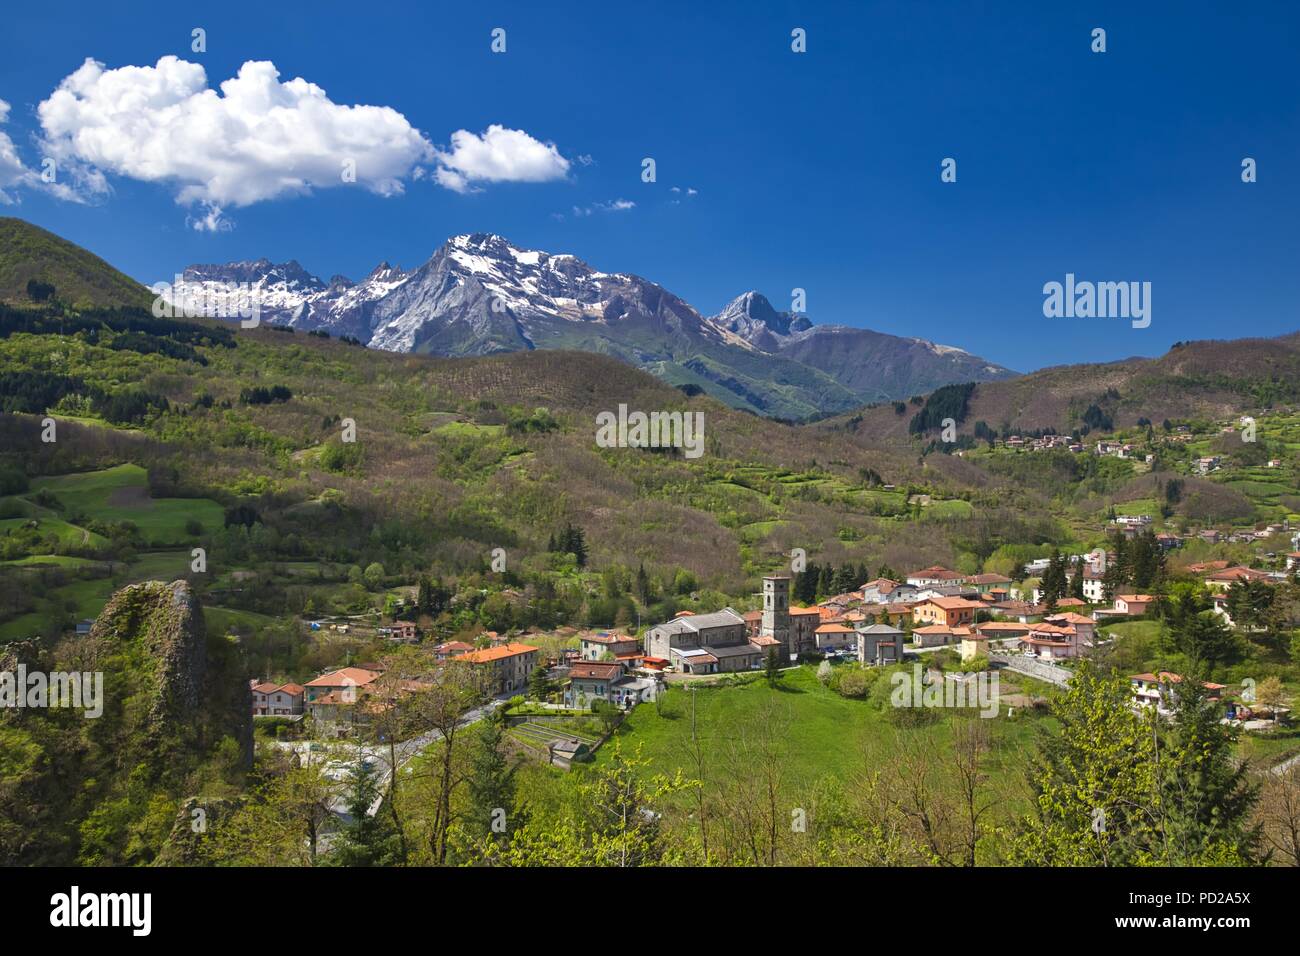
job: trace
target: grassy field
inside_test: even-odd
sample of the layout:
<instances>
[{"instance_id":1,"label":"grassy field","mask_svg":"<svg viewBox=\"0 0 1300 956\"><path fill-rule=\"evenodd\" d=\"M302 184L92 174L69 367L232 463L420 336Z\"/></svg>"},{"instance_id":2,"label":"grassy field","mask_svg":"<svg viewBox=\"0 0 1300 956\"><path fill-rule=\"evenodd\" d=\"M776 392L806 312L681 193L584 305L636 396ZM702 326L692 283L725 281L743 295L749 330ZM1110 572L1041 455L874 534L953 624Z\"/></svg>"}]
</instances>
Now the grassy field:
<instances>
[{"instance_id":1,"label":"grassy field","mask_svg":"<svg viewBox=\"0 0 1300 956\"><path fill-rule=\"evenodd\" d=\"M142 552L129 566L119 562L114 565L114 575L75 581L52 589L39 600L37 609L0 623L0 643L38 636L53 636L59 631L59 622L97 616L116 587L146 580L173 580L184 575L189 568L189 553L185 551ZM71 570L95 566L108 567L104 563L86 559L55 556L40 556L7 563L11 567L35 569L45 565L53 565Z\"/></svg>"},{"instance_id":2,"label":"grassy field","mask_svg":"<svg viewBox=\"0 0 1300 956\"><path fill-rule=\"evenodd\" d=\"M724 751L754 722L777 720L783 730L788 778L810 784L827 774L845 781L883 756L900 733L920 735L940 753L951 746L951 731L944 720L916 728L896 729L882 710L871 701L846 698L821 685L810 664L786 672L775 689L764 678L737 685L687 690L677 686L669 689L662 709L650 704L640 705L631 713L616 735L625 750L639 746L652 772L688 771L687 745L692 728L692 697L696 731L714 752ZM988 721L994 739L990 761L1000 775L1017 774L1038 726L1048 718L1018 716L1009 719L1004 705L998 717ZM597 762L609 760L612 749L607 746L598 753ZM1004 695L1017 689L1004 680L1001 690ZM883 683L877 686L886 694L890 687Z\"/></svg>"},{"instance_id":3,"label":"grassy field","mask_svg":"<svg viewBox=\"0 0 1300 956\"><path fill-rule=\"evenodd\" d=\"M23 517L0 520L0 534L28 523L33 520L37 521L37 532L44 538L53 537L57 542L55 546L59 548L101 548L109 542L104 537L54 517L43 516L38 518Z\"/></svg>"},{"instance_id":4,"label":"grassy field","mask_svg":"<svg viewBox=\"0 0 1300 956\"><path fill-rule=\"evenodd\" d=\"M112 578L100 578L75 582L50 591L43 600L41 609L14 618L0 625L0 644L14 640L25 639L35 636L51 637L57 635L56 620L67 617L77 620L98 615L114 589Z\"/></svg>"},{"instance_id":5,"label":"grassy field","mask_svg":"<svg viewBox=\"0 0 1300 956\"><path fill-rule=\"evenodd\" d=\"M192 539L185 529L188 521L193 518L207 531L223 526L223 510L219 504L209 499L149 498L145 469L133 464L125 464L103 470L37 479L32 482L31 493L47 491L55 495L69 512L82 513L91 519L109 522L130 521L138 527L146 540L160 544L181 543Z\"/></svg>"}]
</instances>

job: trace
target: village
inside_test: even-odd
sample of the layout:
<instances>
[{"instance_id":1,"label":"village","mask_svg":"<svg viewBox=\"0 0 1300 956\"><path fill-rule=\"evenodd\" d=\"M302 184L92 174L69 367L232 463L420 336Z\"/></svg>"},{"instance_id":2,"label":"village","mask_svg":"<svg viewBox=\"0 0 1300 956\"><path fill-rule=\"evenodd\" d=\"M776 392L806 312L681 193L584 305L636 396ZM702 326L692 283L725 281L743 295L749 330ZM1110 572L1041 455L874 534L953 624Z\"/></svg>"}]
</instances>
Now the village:
<instances>
[{"instance_id":1,"label":"village","mask_svg":"<svg viewBox=\"0 0 1300 956\"><path fill-rule=\"evenodd\" d=\"M803 664L876 668L925 660L938 651L955 654L961 663L950 679L1005 669L1048 684L1066 686L1075 664L1112 644L1102 629L1107 625L1153 617L1160 597L1146 593L1108 593L1107 565L1115 556L1104 549L1062 558L1066 589L1079 597L1044 590L1049 558L1027 563L1023 583L997 573L965 574L937 565L906 573L898 580L880 577L807 606L791 604L791 576L771 573L762 578L761 607L743 612L728 606L711 612L682 611L637 633L567 627L548 635L482 633L473 643L457 639L429 645L437 664L472 671L485 704L476 717L498 708L518 738L546 763L564 769L591 758L625 714L641 704L657 702L668 688L762 672L772 674ZM302 684L250 679L254 718L298 726L290 737L333 741L359 739L382 705L375 693L386 670L381 662L364 662L327 671ZM1300 540L1285 558L1285 570L1263 571L1222 560L1189 564L1182 573L1210 591L1215 614L1233 628L1233 596L1246 587L1274 587L1300 571ZM1291 713L1282 700L1260 700L1208 681L1205 688L1221 710L1221 719L1250 731L1275 727ZM1167 713L1182 675L1164 671L1130 674L1132 706ZM422 640L414 622L396 621L376 628L388 641L408 645ZM346 629L350 625L312 621L308 627ZM419 692L419 682L405 682L398 692Z\"/></svg>"}]
</instances>

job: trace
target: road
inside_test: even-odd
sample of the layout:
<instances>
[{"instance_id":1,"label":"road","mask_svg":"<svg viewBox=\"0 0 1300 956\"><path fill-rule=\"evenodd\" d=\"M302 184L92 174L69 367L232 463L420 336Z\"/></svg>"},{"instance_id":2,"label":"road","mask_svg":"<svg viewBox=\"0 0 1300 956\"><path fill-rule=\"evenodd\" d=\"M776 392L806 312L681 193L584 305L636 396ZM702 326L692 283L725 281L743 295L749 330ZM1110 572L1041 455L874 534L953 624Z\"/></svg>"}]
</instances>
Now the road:
<instances>
[{"instance_id":1,"label":"road","mask_svg":"<svg viewBox=\"0 0 1300 956\"><path fill-rule=\"evenodd\" d=\"M393 768L389 765L389 747L384 744L358 744L345 741L327 743L324 756L310 748L315 741L271 741L270 746L296 753L304 763L323 759L326 763L325 773L330 779L343 783L349 779L352 765L358 760L368 760L378 768L379 772L376 783L381 794L366 812L373 817L381 806L386 795ZM443 736L437 731L431 731L398 743L395 747L398 771ZM491 711L504 705L509 697L502 697L467 712L458 725L464 727L480 721ZM347 791L342 788L330 803L330 810L339 818L347 818Z\"/></svg>"}]
</instances>

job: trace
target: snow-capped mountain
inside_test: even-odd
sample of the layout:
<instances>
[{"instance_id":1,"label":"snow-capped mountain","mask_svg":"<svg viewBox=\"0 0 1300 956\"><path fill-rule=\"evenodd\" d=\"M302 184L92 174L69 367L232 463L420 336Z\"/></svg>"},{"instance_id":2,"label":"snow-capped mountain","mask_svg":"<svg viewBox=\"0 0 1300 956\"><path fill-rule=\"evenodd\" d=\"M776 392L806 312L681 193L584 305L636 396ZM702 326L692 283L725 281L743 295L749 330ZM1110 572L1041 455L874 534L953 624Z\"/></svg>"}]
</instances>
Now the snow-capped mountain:
<instances>
[{"instance_id":1,"label":"snow-capped mountain","mask_svg":"<svg viewBox=\"0 0 1300 956\"><path fill-rule=\"evenodd\" d=\"M813 327L808 317L789 312L779 312L771 304L767 298L757 291L749 291L735 298L710 320L715 325L739 337L755 347L767 352L777 351L792 335Z\"/></svg>"},{"instance_id":2,"label":"snow-capped mountain","mask_svg":"<svg viewBox=\"0 0 1300 956\"><path fill-rule=\"evenodd\" d=\"M420 268L407 272L383 262L359 283L337 275L326 284L294 262L277 265L264 259L221 266L190 266L173 295L194 302L219 302L230 282L242 283L259 297L263 321L353 337L376 349L462 357L525 349L580 349L614 355L680 386L694 385L731 404L774 417L799 418L849 409L866 401L909 395L952 382L999 378L1014 374L958 349L852 328L814 326L807 317L777 310L759 292L746 292L709 319L663 287L630 273L603 273L572 255L521 249L496 234L452 236ZM880 361L897 361L900 369L881 369Z\"/></svg>"}]
</instances>

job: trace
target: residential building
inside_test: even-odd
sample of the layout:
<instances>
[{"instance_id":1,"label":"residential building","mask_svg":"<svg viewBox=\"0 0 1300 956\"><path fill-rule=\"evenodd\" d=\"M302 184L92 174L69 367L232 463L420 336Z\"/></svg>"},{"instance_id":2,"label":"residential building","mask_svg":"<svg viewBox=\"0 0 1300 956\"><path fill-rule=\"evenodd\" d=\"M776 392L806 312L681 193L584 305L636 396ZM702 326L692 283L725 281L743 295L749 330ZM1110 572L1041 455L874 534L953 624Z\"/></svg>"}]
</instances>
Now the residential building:
<instances>
[{"instance_id":1,"label":"residential building","mask_svg":"<svg viewBox=\"0 0 1300 956\"><path fill-rule=\"evenodd\" d=\"M950 627L970 625L974 622L975 611L984 609L984 605L980 602L957 597L934 597L920 603L912 610L913 620L919 623L942 624Z\"/></svg>"},{"instance_id":2,"label":"residential building","mask_svg":"<svg viewBox=\"0 0 1300 956\"><path fill-rule=\"evenodd\" d=\"M640 651L640 642L635 636L606 632L584 633L580 639L580 659L584 661L602 661L608 655L614 658L635 654Z\"/></svg>"},{"instance_id":3,"label":"residential building","mask_svg":"<svg viewBox=\"0 0 1300 956\"><path fill-rule=\"evenodd\" d=\"M295 716L303 713L305 688L301 685L294 683L276 684L272 682L262 682L250 681L253 700L253 716Z\"/></svg>"},{"instance_id":4,"label":"residential building","mask_svg":"<svg viewBox=\"0 0 1300 956\"><path fill-rule=\"evenodd\" d=\"M932 624L913 628L912 635L917 646L924 648L947 645L953 641L953 629L943 624Z\"/></svg>"},{"instance_id":5,"label":"residential building","mask_svg":"<svg viewBox=\"0 0 1300 956\"><path fill-rule=\"evenodd\" d=\"M966 579L964 575L938 565L909 573L906 578L907 583L919 588L928 586L958 584L964 583Z\"/></svg>"},{"instance_id":6,"label":"residential building","mask_svg":"<svg viewBox=\"0 0 1300 956\"><path fill-rule=\"evenodd\" d=\"M1162 671L1157 674L1145 673L1129 676L1134 700L1137 705L1144 707L1155 706L1161 713L1168 713L1173 705L1177 686L1183 680L1182 676L1172 672ZM1209 700L1219 701L1226 685L1209 682L1203 682Z\"/></svg>"},{"instance_id":7,"label":"residential building","mask_svg":"<svg viewBox=\"0 0 1300 956\"><path fill-rule=\"evenodd\" d=\"M510 642L504 644L466 653L457 657L455 661L466 663L481 669L486 674L488 692L498 696L526 690L528 679L538 660L538 647L526 644Z\"/></svg>"},{"instance_id":8,"label":"residential building","mask_svg":"<svg viewBox=\"0 0 1300 956\"><path fill-rule=\"evenodd\" d=\"M563 691L563 700L566 707L581 709L589 709L594 701L613 702L612 686L624 677L623 665L616 663L603 663L581 662L573 665L569 670L569 680Z\"/></svg>"},{"instance_id":9,"label":"residential building","mask_svg":"<svg viewBox=\"0 0 1300 956\"><path fill-rule=\"evenodd\" d=\"M884 665L901 662L903 658L905 633L902 629L885 624L865 624L857 627L858 661L864 664Z\"/></svg>"},{"instance_id":10,"label":"residential building","mask_svg":"<svg viewBox=\"0 0 1300 956\"><path fill-rule=\"evenodd\" d=\"M797 660L799 655L814 651L816 647L815 630L822 622L821 610L817 607L806 608L792 607L790 611L791 641L792 660Z\"/></svg>"},{"instance_id":11,"label":"residential building","mask_svg":"<svg viewBox=\"0 0 1300 956\"><path fill-rule=\"evenodd\" d=\"M1114 523L1122 527L1143 528L1152 524L1152 516L1148 514L1139 514L1137 515L1119 515L1115 517Z\"/></svg>"},{"instance_id":12,"label":"residential building","mask_svg":"<svg viewBox=\"0 0 1300 956\"><path fill-rule=\"evenodd\" d=\"M883 604L911 600L917 592L917 586L913 584L896 582L885 578L879 578L864 585L860 591L862 602L870 604Z\"/></svg>"},{"instance_id":13,"label":"residential building","mask_svg":"<svg viewBox=\"0 0 1300 956\"><path fill-rule=\"evenodd\" d=\"M1144 616L1148 610L1155 602L1155 597L1148 595L1127 594L1129 595L1117 595L1114 602L1116 611L1122 614L1130 616Z\"/></svg>"},{"instance_id":14,"label":"residential building","mask_svg":"<svg viewBox=\"0 0 1300 956\"><path fill-rule=\"evenodd\" d=\"M450 641L435 645L434 650L437 660L444 661L452 658L475 650L474 645L463 641Z\"/></svg>"},{"instance_id":15,"label":"residential building","mask_svg":"<svg viewBox=\"0 0 1300 956\"><path fill-rule=\"evenodd\" d=\"M819 626L815 631L816 649L820 652L825 652L829 650L841 650L854 644L857 633L854 628L843 622L831 622Z\"/></svg>"},{"instance_id":16,"label":"residential building","mask_svg":"<svg viewBox=\"0 0 1300 956\"><path fill-rule=\"evenodd\" d=\"M382 675L381 671L358 667L345 667L322 675L308 682L304 687L305 704L311 704L330 695L337 696L341 703L354 703L360 694L367 692L368 688Z\"/></svg>"},{"instance_id":17,"label":"residential building","mask_svg":"<svg viewBox=\"0 0 1300 956\"><path fill-rule=\"evenodd\" d=\"M1080 647L1077 632L1073 626L1054 624L1046 621L1028 625L1028 632L1020 641L1020 647L1023 653L1047 661L1074 658L1080 656Z\"/></svg>"},{"instance_id":18,"label":"residential building","mask_svg":"<svg viewBox=\"0 0 1300 956\"><path fill-rule=\"evenodd\" d=\"M972 586L981 594L989 594L993 589L1011 584L1011 578L995 573L980 573L966 579L965 584Z\"/></svg>"},{"instance_id":19,"label":"residential building","mask_svg":"<svg viewBox=\"0 0 1300 956\"><path fill-rule=\"evenodd\" d=\"M1245 583L1259 580L1270 581L1272 576L1267 572L1243 567L1231 567L1209 574L1205 579L1205 585L1213 590L1226 590L1234 583L1240 582Z\"/></svg>"}]
</instances>

